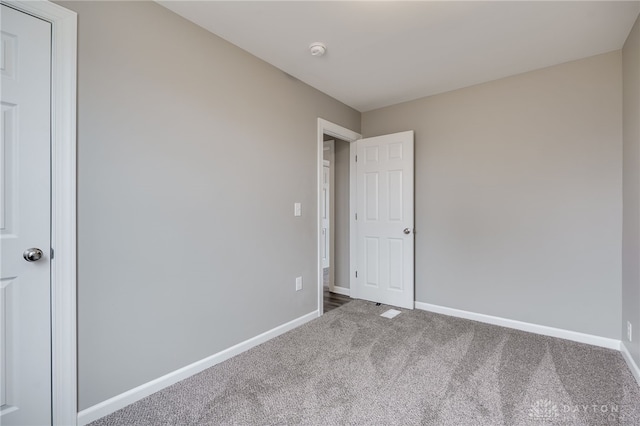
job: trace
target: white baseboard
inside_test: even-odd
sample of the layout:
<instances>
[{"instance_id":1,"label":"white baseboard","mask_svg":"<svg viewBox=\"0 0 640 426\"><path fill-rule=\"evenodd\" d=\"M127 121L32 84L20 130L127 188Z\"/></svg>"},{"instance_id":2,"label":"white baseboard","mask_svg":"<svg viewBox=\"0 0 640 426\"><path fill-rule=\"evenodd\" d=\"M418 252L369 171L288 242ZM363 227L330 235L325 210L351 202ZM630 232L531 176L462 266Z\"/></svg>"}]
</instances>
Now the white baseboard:
<instances>
[{"instance_id":1,"label":"white baseboard","mask_svg":"<svg viewBox=\"0 0 640 426\"><path fill-rule=\"evenodd\" d=\"M616 350L621 350L621 342L618 340L557 328L524 322L493 316L445 307L416 301L414 308L432 312L481 322L519 330L578 342Z\"/></svg>"},{"instance_id":2,"label":"white baseboard","mask_svg":"<svg viewBox=\"0 0 640 426\"><path fill-rule=\"evenodd\" d=\"M293 320L208 357L160 377L109 399L79 412L77 426L83 426L167 387L252 348L284 333L300 326L318 317L317 310Z\"/></svg>"},{"instance_id":3,"label":"white baseboard","mask_svg":"<svg viewBox=\"0 0 640 426\"><path fill-rule=\"evenodd\" d=\"M624 342L622 342L620 350L622 355L625 360L635 379L640 387L640 367L635 362L627 348Z\"/></svg>"},{"instance_id":4,"label":"white baseboard","mask_svg":"<svg viewBox=\"0 0 640 426\"><path fill-rule=\"evenodd\" d=\"M333 286L333 288L331 291L331 292L342 295L349 296L350 296L350 289L345 287L335 286Z\"/></svg>"}]
</instances>

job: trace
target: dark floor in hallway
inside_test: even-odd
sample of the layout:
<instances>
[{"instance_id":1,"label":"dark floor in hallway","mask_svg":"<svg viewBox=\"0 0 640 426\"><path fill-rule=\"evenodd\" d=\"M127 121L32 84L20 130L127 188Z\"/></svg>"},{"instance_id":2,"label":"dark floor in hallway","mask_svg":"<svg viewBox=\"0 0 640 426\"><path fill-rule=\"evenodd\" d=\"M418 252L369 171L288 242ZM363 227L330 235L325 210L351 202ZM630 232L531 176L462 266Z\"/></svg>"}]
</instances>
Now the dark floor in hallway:
<instances>
[{"instance_id":1,"label":"dark floor in hallway","mask_svg":"<svg viewBox=\"0 0 640 426\"><path fill-rule=\"evenodd\" d=\"M353 300L348 296L343 295L336 293L330 292L328 284L329 282L329 268L323 268L323 297L324 301L323 306L324 307L323 312L325 313L329 311L337 308Z\"/></svg>"},{"instance_id":2,"label":"dark floor in hallway","mask_svg":"<svg viewBox=\"0 0 640 426\"><path fill-rule=\"evenodd\" d=\"M324 309L324 313L337 308L353 300L348 296L342 295L335 293L329 291L328 287L324 287L324 304L323 302Z\"/></svg>"}]
</instances>

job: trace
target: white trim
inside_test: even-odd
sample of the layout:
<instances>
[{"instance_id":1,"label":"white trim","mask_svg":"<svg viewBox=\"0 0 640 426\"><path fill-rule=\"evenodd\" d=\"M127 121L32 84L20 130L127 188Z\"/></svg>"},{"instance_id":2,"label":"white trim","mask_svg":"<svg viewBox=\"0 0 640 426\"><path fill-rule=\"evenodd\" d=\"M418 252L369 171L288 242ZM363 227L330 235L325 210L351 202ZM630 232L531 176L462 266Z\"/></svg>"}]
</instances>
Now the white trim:
<instances>
[{"instance_id":1,"label":"white trim","mask_svg":"<svg viewBox=\"0 0 640 426\"><path fill-rule=\"evenodd\" d=\"M356 221L357 207L357 167L356 162L357 146L356 141L361 139L361 137L356 140L350 141L350 167L349 171L350 189L349 195L350 203L350 234L349 238L350 244L349 250L350 254L350 278L349 283L350 287L351 297L356 298L358 295L358 280L356 277L358 253L357 252L357 225Z\"/></svg>"},{"instance_id":2,"label":"white trim","mask_svg":"<svg viewBox=\"0 0 640 426\"><path fill-rule=\"evenodd\" d=\"M316 310L272 329L229 348L179 369L139 386L86 409L78 413L78 425L83 426L98 419L114 412L141 399L224 361L306 323L318 317Z\"/></svg>"},{"instance_id":3,"label":"white trim","mask_svg":"<svg viewBox=\"0 0 640 426\"><path fill-rule=\"evenodd\" d=\"M350 288L343 287L339 286L334 286L332 290L330 290L331 292L342 295L346 296L350 296Z\"/></svg>"},{"instance_id":4,"label":"white trim","mask_svg":"<svg viewBox=\"0 0 640 426\"><path fill-rule=\"evenodd\" d=\"M322 185L324 138L325 134L351 143L350 146L350 151L351 161L355 161L355 151L354 142L361 138L360 134L348 129L318 117L317 134L317 218L316 222L317 230L316 234L317 248L317 256L316 260L317 264L318 306L318 316L323 315L323 275L321 245L322 219ZM351 278L350 287L353 288L356 260L354 253L355 247L355 237L354 233L355 229L354 221L355 217L355 168L352 163L350 178L350 247L350 270Z\"/></svg>"},{"instance_id":5,"label":"white trim","mask_svg":"<svg viewBox=\"0 0 640 426\"><path fill-rule=\"evenodd\" d=\"M4 4L52 23L51 123L52 127L51 142L52 173L51 188L51 220L52 228L51 243L55 256L51 262L52 311L52 420L54 425L72 425L76 424L77 408L76 350L76 89L77 39L77 14L56 4L46 1L5 1Z\"/></svg>"},{"instance_id":6,"label":"white trim","mask_svg":"<svg viewBox=\"0 0 640 426\"><path fill-rule=\"evenodd\" d=\"M621 345L619 340L602 337L578 332L546 326L482 314L415 301L415 308L427 311L476 321L524 331L588 344L616 350L620 350Z\"/></svg>"},{"instance_id":7,"label":"white trim","mask_svg":"<svg viewBox=\"0 0 640 426\"><path fill-rule=\"evenodd\" d=\"M627 348L625 343L621 341L620 351L628 366L635 379L640 387L640 367L635 362L633 358Z\"/></svg>"}]
</instances>

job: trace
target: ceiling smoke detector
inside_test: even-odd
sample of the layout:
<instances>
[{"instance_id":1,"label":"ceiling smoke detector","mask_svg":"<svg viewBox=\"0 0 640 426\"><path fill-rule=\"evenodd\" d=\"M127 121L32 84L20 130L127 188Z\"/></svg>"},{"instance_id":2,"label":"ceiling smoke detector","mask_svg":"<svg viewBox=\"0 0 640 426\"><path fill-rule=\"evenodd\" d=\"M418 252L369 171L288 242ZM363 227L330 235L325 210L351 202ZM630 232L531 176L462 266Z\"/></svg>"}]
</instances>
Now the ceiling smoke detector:
<instances>
[{"instance_id":1,"label":"ceiling smoke detector","mask_svg":"<svg viewBox=\"0 0 640 426\"><path fill-rule=\"evenodd\" d=\"M320 56L324 55L326 51L326 46L322 43L318 42L314 42L316 43L312 43L309 47L309 50L312 56Z\"/></svg>"}]
</instances>

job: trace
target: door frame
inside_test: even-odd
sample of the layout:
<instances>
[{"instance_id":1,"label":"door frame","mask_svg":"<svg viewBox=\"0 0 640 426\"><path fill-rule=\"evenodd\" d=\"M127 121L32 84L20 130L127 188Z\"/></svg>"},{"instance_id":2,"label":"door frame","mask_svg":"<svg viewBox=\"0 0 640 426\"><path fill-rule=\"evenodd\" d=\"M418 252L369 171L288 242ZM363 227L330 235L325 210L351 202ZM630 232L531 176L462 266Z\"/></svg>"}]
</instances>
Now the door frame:
<instances>
[{"instance_id":1,"label":"door frame","mask_svg":"<svg viewBox=\"0 0 640 426\"><path fill-rule=\"evenodd\" d=\"M355 218L356 206L356 175L355 164L356 146L355 142L363 137L356 132L318 117L317 134L317 218L316 222L317 260L318 306L318 316L323 316L323 275L321 246L322 230L322 204L323 160L324 134L328 135L350 143L350 247L350 280L349 284L351 297L357 297L357 288L355 280L356 263L357 259L356 252Z\"/></svg>"},{"instance_id":2,"label":"door frame","mask_svg":"<svg viewBox=\"0 0 640 426\"><path fill-rule=\"evenodd\" d=\"M76 278L76 156L77 14L56 4L46 1L2 0L3 4L51 23L52 27L51 64L51 245L53 252L51 259L51 273L52 405L52 425L77 425L77 385Z\"/></svg>"}]
</instances>

